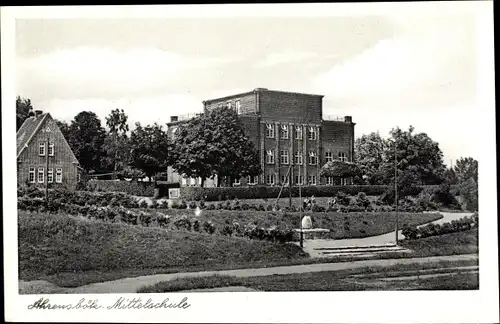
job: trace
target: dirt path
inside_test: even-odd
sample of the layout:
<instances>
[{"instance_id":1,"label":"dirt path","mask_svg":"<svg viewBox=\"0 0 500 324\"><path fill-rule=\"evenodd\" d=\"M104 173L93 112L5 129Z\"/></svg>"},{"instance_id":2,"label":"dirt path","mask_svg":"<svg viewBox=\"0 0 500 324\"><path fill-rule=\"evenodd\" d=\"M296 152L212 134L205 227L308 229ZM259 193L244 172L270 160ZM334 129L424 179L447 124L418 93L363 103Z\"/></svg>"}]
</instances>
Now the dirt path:
<instances>
[{"instance_id":1,"label":"dirt path","mask_svg":"<svg viewBox=\"0 0 500 324\"><path fill-rule=\"evenodd\" d=\"M134 293L141 287L152 285L162 282L184 277L201 277L215 275L225 275L239 277L250 277L286 274L303 273L327 271L334 271L364 267L377 266L391 266L399 264L417 264L441 261L453 261L478 260L477 254L468 254L466 255L442 256L419 258L398 259L370 260L336 263L326 263L277 267L233 270L195 272L153 275L128 278L105 282L92 284L75 288L60 288L59 293L71 293L75 294L92 293ZM20 282L20 287L21 291L29 292L29 282Z\"/></svg>"}]
</instances>

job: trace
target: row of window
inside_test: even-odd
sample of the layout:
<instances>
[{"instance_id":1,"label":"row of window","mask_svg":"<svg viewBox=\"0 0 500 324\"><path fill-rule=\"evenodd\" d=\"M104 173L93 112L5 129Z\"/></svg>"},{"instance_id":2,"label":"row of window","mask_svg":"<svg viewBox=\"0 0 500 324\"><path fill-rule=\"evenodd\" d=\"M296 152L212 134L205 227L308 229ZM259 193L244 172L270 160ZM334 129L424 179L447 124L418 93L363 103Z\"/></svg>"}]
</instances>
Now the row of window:
<instances>
[{"instance_id":1,"label":"row of window","mask_svg":"<svg viewBox=\"0 0 500 324\"><path fill-rule=\"evenodd\" d=\"M289 164L289 150L280 150L280 163L285 165ZM318 165L318 157L315 151L310 151L308 155L308 165ZM271 149L266 151L266 164L275 164L275 151ZM303 165L303 156L302 151L297 151L294 156L294 165ZM326 162L330 162L333 161L333 152L326 152L325 155ZM342 161L347 161L347 155L343 152L339 152L338 159Z\"/></svg>"},{"instance_id":2,"label":"row of window","mask_svg":"<svg viewBox=\"0 0 500 324\"><path fill-rule=\"evenodd\" d=\"M289 125L280 125L279 138L284 139L289 139ZM307 128L307 138L310 140L317 140L317 130L315 126L311 126ZM275 138L275 124L266 124L266 138ZM295 127L295 139L299 140L303 140L303 129L300 125Z\"/></svg>"},{"instance_id":3,"label":"row of window","mask_svg":"<svg viewBox=\"0 0 500 324\"><path fill-rule=\"evenodd\" d=\"M45 156L46 152L46 142L40 142L39 145L39 156ZM48 155L50 156L54 156L55 150L55 148L54 143L49 143L48 148Z\"/></svg>"},{"instance_id":4,"label":"row of window","mask_svg":"<svg viewBox=\"0 0 500 324\"><path fill-rule=\"evenodd\" d=\"M45 181L45 168L42 167L38 168L37 173L35 167L30 167L29 170L29 182L32 183L44 183ZM55 181L57 183L62 183L62 168L56 168ZM49 183L53 183L54 181L54 170L53 168L49 168L47 174L47 182Z\"/></svg>"},{"instance_id":5,"label":"row of window","mask_svg":"<svg viewBox=\"0 0 500 324\"><path fill-rule=\"evenodd\" d=\"M231 109L234 109L237 114L241 114L241 104L239 100L237 100L236 99L234 108L233 108L232 103L232 101L227 101L226 105L225 103L226 108ZM224 107L224 103L219 103L218 107L220 108Z\"/></svg>"},{"instance_id":6,"label":"row of window","mask_svg":"<svg viewBox=\"0 0 500 324\"><path fill-rule=\"evenodd\" d=\"M265 181L267 185L275 185L275 174L270 173L266 175ZM247 185L253 185L258 184L258 176L247 176ZM312 175L308 177L308 185L317 185L317 180L316 176ZM304 177L296 175L294 180L296 184L304 185ZM280 184L288 185L288 178L286 175L282 175L280 180L281 180ZM333 177L325 177L324 179L326 185L333 185ZM241 185L240 179L236 179L233 181L233 185ZM347 179L341 179L341 185L347 185Z\"/></svg>"}]
</instances>

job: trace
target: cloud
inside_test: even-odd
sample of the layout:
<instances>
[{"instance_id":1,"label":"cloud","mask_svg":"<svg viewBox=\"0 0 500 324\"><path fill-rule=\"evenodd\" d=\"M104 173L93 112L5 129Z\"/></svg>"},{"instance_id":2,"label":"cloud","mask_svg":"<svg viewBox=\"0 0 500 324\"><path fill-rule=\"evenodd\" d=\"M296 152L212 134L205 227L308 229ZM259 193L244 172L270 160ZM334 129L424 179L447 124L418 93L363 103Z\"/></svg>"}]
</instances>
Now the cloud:
<instances>
[{"instance_id":1,"label":"cloud","mask_svg":"<svg viewBox=\"0 0 500 324\"><path fill-rule=\"evenodd\" d=\"M17 63L19 84L21 89L28 89L38 91L36 96L46 98L55 97L66 98L105 97L114 97L126 94L156 94L178 84L179 79L194 78L195 73L199 74L238 60L240 58L228 57L208 57L184 56L177 53L169 52L154 48L140 48L121 51L96 47L79 47L70 49L63 49L39 56L24 58L19 58Z\"/></svg>"}]
</instances>

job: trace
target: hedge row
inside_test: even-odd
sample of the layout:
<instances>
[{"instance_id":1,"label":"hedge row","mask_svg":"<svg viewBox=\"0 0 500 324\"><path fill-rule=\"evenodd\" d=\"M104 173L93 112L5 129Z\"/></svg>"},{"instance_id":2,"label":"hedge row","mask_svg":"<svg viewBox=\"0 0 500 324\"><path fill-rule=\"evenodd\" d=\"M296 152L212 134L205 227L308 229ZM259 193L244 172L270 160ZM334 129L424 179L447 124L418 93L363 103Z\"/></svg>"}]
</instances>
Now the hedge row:
<instances>
[{"instance_id":1,"label":"hedge row","mask_svg":"<svg viewBox=\"0 0 500 324\"><path fill-rule=\"evenodd\" d=\"M129 181L121 180L117 181L109 180L89 180L87 184L87 189L91 191L119 192L126 193L131 195L140 196L152 197L154 194L154 184L147 182Z\"/></svg>"},{"instance_id":2,"label":"hedge row","mask_svg":"<svg viewBox=\"0 0 500 324\"><path fill-rule=\"evenodd\" d=\"M280 191L281 187L254 186L250 187L215 187L211 188L193 187L180 187L180 194L181 198L187 201L197 201L201 200L210 201L230 200L235 198L240 199L253 199L276 198ZM338 186L328 186L305 186L301 188L303 197L309 197L314 195L316 197L330 197L334 196L340 191L350 195L356 195L360 192L364 192L368 195L375 196L383 194L390 186L380 185L360 185ZM282 197L288 197L290 189L293 197L299 197L299 187L285 187L281 193Z\"/></svg>"},{"instance_id":3,"label":"hedge row","mask_svg":"<svg viewBox=\"0 0 500 324\"><path fill-rule=\"evenodd\" d=\"M436 224L430 223L430 224L418 227L406 227L402 229L402 233L405 237L406 240L411 240L452 233L470 230L473 229L478 228L479 224L478 214L476 213L469 217L466 216L462 218L441 224Z\"/></svg>"},{"instance_id":4,"label":"hedge row","mask_svg":"<svg viewBox=\"0 0 500 324\"><path fill-rule=\"evenodd\" d=\"M141 226L166 228L169 226L179 231L185 231L204 232L213 235L216 231L222 235L246 237L250 239L267 240L272 242L283 243L292 241L294 237L292 229L279 229L275 227L267 228L258 227L253 224L249 224L242 227L236 222L231 223L227 222L218 229L211 221L207 220L201 222L197 219L183 215L172 220L170 216L159 212L134 211L121 207L102 207L64 203L59 200L53 200L46 204L44 199L40 197L30 198L18 198L18 209L32 212L63 213L76 216L78 215L93 220L97 220L112 223L122 223Z\"/></svg>"}]
</instances>

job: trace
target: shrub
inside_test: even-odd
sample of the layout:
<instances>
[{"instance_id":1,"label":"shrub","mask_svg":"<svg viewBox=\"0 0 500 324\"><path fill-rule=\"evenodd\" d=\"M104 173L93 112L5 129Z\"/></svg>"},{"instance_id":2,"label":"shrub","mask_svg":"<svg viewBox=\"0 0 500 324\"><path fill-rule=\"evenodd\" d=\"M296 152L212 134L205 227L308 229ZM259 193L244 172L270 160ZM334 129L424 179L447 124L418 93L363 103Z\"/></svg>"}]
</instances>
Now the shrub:
<instances>
[{"instance_id":1,"label":"shrub","mask_svg":"<svg viewBox=\"0 0 500 324\"><path fill-rule=\"evenodd\" d=\"M265 211L266 210L264 206L265 205L259 204L258 209L256 210L261 211Z\"/></svg>"},{"instance_id":2,"label":"shrub","mask_svg":"<svg viewBox=\"0 0 500 324\"><path fill-rule=\"evenodd\" d=\"M238 199L264 199L277 197L281 187L253 186L251 187L216 187L212 188L192 187L180 187L180 193L182 198L188 200L200 200L205 199L205 201L219 201L225 197L232 197ZM335 196L340 190L351 195L355 195L359 192L364 192L368 195L379 195L383 193L388 186L364 185L342 186L318 186L302 186L302 196L329 197ZM283 189L282 196L289 196L290 189L293 197L298 197L298 187L287 187Z\"/></svg>"},{"instance_id":3,"label":"shrub","mask_svg":"<svg viewBox=\"0 0 500 324\"><path fill-rule=\"evenodd\" d=\"M140 212L139 214L140 224L145 226L148 227L149 227L153 219L153 217L150 213Z\"/></svg>"},{"instance_id":4,"label":"shrub","mask_svg":"<svg viewBox=\"0 0 500 324\"><path fill-rule=\"evenodd\" d=\"M192 226L191 222L187 216L182 216L174 221L173 224L178 230L183 230L190 231Z\"/></svg>"},{"instance_id":5,"label":"shrub","mask_svg":"<svg viewBox=\"0 0 500 324\"><path fill-rule=\"evenodd\" d=\"M209 234L213 234L215 231L215 225L210 221L204 221L203 226L204 231Z\"/></svg>"},{"instance_id":6,"label":"shrub","mask_svg":"<svg viewBox=\"0 0 500 324\"><path fill-rule=\"evenodd\" d=\"M192 202L189 202L187 206L188 206L189 209L196 209L197 205L195 201L190 201Z\"/></svg>"},{"instance_id":7,"label":"shrub","mask_svg":"<svg viewBox=\"0 0 500 324\"><path fill-rule=\"evenodd\" d=\"M128 181L122 180L118 181L110 180L89 180L88 182L87 189L93 191L116 192L121 192L137 196L143 196L152 197L154 194L154 185L153 183L133 181Z\"/></svg>"},{"instance_id":8,"label":"shrub","mask_svg":"<svg viewBox=\"0 0 500 324\"><path fill-rule=\"evenodd\" d=\"M139 208L148 208L148 205L146 201L144 200L142 200L139 204Z\"/></svg>"},{"instance_id":9,"label":"shrub","mask_svg":"<svg viewBox=\"0 0 500 324\"><path fill-rule=\"evenodd\" d=\"M250 209L250 205L248 203L244 203L241 205L241 209L244 210L248 210Z\"/></svg>"},{"instance_id":10,"label":"shrub","mask_svg":"<svg viewBox=\"0 0 500 324\"><path fill-rule=\"evenodd\" d=\"M163 228L168 226L168 225L170 221L170 216L166 215L162 213L157 213L156 216L156 221L159 227Z\"/></svg>"},{"instance_id":11,"label":"shrub","mask_svg":"<svg viewBox=\"0 0 500 324\"><path fill-rule=\"evenodd\" d=\"M200 227L200 221L197 219L196 218L193 222L193 230L196 232L200 232L201 228Z\"/></svg>"},{"instance_id":12,"label":"shrub","mask_svg":"<svg viewBox=\"0 0 500 324\"><path fill-rule=\"evenodd\" d=\"M233 226L229 224L229 223L227 220L226 222L223 226L221 233L223 235L228 236L232 236L233 232Z\"/></svg>"},{"instance_id":13,"label":"shrub","mask_svg":"<svg viewBox=\"0 0 500 324\"><path fill-rule=\"evenodd\" d=\"M216 209L216 205L212 204L208 204L206 209L209 210L215 210Z\"/></svg>"},{"instance_id":14,"label":"shrub","mask_svg":"<svg viewBox=\"0 0 500 324\"><path fill-rule=\"evenodd\" d=\"M272 204L268 204L266 208L267 211L273 211L274 207Z\"/></svg>"}]
</instances>

